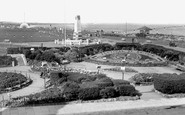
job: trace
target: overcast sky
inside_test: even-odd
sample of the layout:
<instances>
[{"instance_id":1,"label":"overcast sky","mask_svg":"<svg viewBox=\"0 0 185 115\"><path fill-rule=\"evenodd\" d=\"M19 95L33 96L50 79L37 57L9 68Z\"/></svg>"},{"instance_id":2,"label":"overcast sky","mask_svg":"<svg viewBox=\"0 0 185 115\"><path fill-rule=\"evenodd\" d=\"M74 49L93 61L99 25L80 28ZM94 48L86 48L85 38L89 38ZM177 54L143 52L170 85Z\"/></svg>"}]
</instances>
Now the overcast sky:
<instances>
[{"instance_id":1,"label":"overcast sky","mask_svg":"<svg viewBox=\"0 0 185 115\"><path fill-rule=\"evenodd\" d=\"M81 23L124 23L126 22L131 23L154 24L185 24L185 1L181 0L0 0L0 21L4 21L23 22L24 20L24 11L26 15L26 22L46 22L61 23L66 22L73 23L75 15L81 15Z\"/></svg>"}]
</instances>

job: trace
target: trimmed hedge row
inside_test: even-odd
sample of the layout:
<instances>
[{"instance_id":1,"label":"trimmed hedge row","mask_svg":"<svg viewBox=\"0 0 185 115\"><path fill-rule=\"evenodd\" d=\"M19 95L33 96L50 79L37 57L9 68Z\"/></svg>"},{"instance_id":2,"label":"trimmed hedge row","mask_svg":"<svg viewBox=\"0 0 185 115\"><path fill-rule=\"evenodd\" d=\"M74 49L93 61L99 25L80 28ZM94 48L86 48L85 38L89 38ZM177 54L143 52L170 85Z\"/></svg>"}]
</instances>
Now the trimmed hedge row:
<instances>
[{"instance_id":1,"label":"trimmed hedge row","mask_svg":"<svg viewBox=\"0 0 185 115\"><path fill-rule=\"evenodd\" d=\"M166 94L184 93L185 93L185 75L184 73L179 75L175 74L161 74L155 77L154 78L154 88L159 91Z\"/></svg>"}]
</instances>

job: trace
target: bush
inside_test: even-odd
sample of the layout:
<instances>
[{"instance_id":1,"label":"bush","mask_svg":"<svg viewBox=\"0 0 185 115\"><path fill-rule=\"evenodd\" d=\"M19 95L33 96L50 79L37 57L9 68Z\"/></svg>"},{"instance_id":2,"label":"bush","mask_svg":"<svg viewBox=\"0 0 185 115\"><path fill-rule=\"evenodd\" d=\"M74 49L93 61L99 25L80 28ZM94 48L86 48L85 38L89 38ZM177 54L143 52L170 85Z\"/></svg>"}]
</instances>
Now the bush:
<instances>
[{"instance_id":1,"label":"bush","mask_svg":"<svg viewBox=\"0 0 185 115\"><path fill-rule=\"evenodd\" d=\"M6 88L10 88L11 86L11 88L17 85L21 85L23 83L27 81L27 79L24 75L16 73L13 73L9 72L11 73L4 72L0 72L0 90L4 90Z\"/></svg>"},{"instance_id":2,"label":"bush","mask_svg":"<svg viewBox=\"0 0 185 115\"><path fill-rule=\"evenodd\" d=\"M154 77L154 88L159 91L166 94L184 93L185 93L185 79L184 74L176 75L178 74L161 74L161 75Z\"/></svg>"},{"instance_id":3,"label":"bush","mask_svg":"<svg viewBox=\"0 0 185 115\"><path fill-rule=\"evenodd\" d=\"M66 101L68 101L77 100L78 98L78 92L79 94L78 89L74 89L70 88L72 89L68 88L66 88L68 89L64 91L63 94Z\"/></svg>"},{"instance_id":4,"label":"bush","mask_svg":"<svg viewBox=\"0 0 185 115\"><path fill-rule=\"evenodd\" d=\"M117 87L116 86L117 91L120 96L134 96L136 91L134 86L130 85L121 85Z\"/></svg>"},{"instance_id":5,"label":"bush","mask_svg":"<svg viewBox=\"0 0 185 115\"><path fill-rule=\"evenodd\" d=\"M116 79L112 80L112 81L114 85L115 86L126 85L130 85L130 82L125 80L121 80Z\"/></svg>"},{"instance_id":6,"label":"bush","mask_svg":"<svg viewBox=\"0 0 185 115\"><path fill-rule=\"evenodd\" d=\"M80 83L80 87L83 88L87 88L98 87L98 85L94 82L83 82L81 85Z\"/></svg>"},{"instance_id":7,"label":"bush","mask_svg":"<svg viewBox=\"0 0 185 115\"><path fill-rule=\"evenodd\" d=\"M12 61L16 62L15 63L15 65L17 65L17 61L16 58L12 58L11 56L0 56L0 67L12 66Z\"/></svg>"},{"instance_id":8,"label":"bush","mask_svg":"<svg viewBox=\"0 0 185 115\"><path fill-rule=\"evenodd\" d=\"M115 91L114 87L107 87L104 89L100 90L100 96L103 98L111 98L116 97L116 89Z\"/></svg>"},{"instance_id":9,"label":"bush","mask_svg":"<svg viewBox=\"0 0 185 115\"><path fill-rule=\"evenodd\" d=\"M51 72L50 75L50 81L51 85L57 86L67 81L67 79L68 73L62 72Z\"/></svg>"},{"instance_id":10,"label":"bush","mask_svg":"<svg viewBox=\"0 0 185 115\"><path fill-rule=\"evenodd\" d=\"M97 78L95 79L99 79L106 78L108 77L104 74L98 74L94 76Z\"/></svg>"},{"instance_id":11,"label":"bush","mask_svg":"<svg viewBox=\"0 0 185 115\"><path fill-rule=\"evenodd\" d=\"M138 73L140 74L136 74L129 79L130 81L136 83L137 84L146 83L153 82L153 77L160 75L156 73Z\"/></svg>"},{"instance_id":12,"label":"bush","mask_svg":"<svg viewBox=\"0 0 185 115\"><path fill-rule=\"evenodd\" d=\"M81 87L75 82L68 82L70 81L63 83L63 86L62 84L61 89L62 93L63 91L64 97L67 101L76 100L78 96L78 89Z\"/></svg>"},{"instance_id":13,"label":"bush","mask_svg":"<svg viewBox=\"0 0 185 115\"><path fill-rule=\"evenodd\" d=\"M90 81L88 82L93 81L97 78L96 77L87 75L88 74L83 74L75 72L76 73L70 72L68 78L67 76L68 81L73 81L79 83Z\"/></svg>"},{"instance_id":14,"label":"bush","mask_svg":"<svg viewBox=\"0 0 185 115\"><path fill-rule=\"evenodd\" d=\"M99 99L100 98L99 91L100 91L98 87L93 87L89 88L83 88L79 89L79 91L78 98L82 100L90 100Z\"/></svg>"},{"instance_id":15,"label":"bush","mask_svg":"<svg viewBox=\"0 0 185 115\"><path fill-rule=\"evenodd\" d=\"M93 82L101 89L103 89L107 87L113 86L113 83L111 79L107 77L99 79L98 79L95 81Z\"/></svg>"},{"instance_id":16,"label":"bush","mask_svg":"<svg viewBox=\"0 0 185 115\"><path fill-rule=\"evenodd\" d=\"M65 102L65 98L64 100L63 95L60 90L61 89L55 88L52 88L48 89L39 93L33 94L25 97L28 98L29 98L29 100L25 100L27 101L20 106L33 105L41 104L52 103L56 103ZM16 104L18 105L22 104L19 102L19 101L16 103L20 103L20 104ZM16 99L17 98L13 99L16 100Z\"/></svg>"}]
</instances>

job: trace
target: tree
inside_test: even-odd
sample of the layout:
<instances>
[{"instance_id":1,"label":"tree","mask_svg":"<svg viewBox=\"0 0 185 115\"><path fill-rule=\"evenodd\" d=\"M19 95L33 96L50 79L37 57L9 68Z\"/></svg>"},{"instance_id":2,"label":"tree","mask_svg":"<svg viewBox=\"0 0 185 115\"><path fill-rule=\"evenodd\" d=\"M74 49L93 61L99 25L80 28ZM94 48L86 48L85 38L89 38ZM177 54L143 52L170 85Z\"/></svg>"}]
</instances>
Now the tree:
<instances>
[{"instance_id":1,"label":"tree","mask_svg":"<svg viewBox=\"0 0 185 115\"><path fill-rule=\"evenodd\" d=\"M68 50L65 54L65 58L71 61L79 61L80 55L78 51L76 50Z\"/></svg>"}]
</instances>

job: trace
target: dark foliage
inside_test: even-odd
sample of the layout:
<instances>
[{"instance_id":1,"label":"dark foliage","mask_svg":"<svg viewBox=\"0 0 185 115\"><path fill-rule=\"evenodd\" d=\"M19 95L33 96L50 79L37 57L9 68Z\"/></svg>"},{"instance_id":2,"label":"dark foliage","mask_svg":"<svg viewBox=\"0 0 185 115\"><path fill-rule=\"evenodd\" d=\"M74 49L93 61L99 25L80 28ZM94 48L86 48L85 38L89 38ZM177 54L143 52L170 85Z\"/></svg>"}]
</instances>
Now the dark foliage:
<instances>
[{"instance_id":1,"label":"dark foliage","mask_svg":"<svg viewBox=\"0 0 185 115\"><path fill-rule=\"evenodd\" d=\"M12 61L16 62L15 63L16 66L17 64L17 60L16 59L11 57L12 56L0 56L0 67L12 66Z\"/></svg>"},{"instance_id":2,"label":"dark foliage","mask_svg":"<svg viewBox=\"0 0 185 115\"><path fill-rule=\"evenodd\" d=\"M136 93L135 87L131 85L121 85L117 87L116 88L116 89L119 95L122 96L135 96L135 91Z\"/></svg>"},{"instance_id":3,"label":"dark foliage","mask_svg":"<svg viewBox=\"0 0 185 115\"><path fill-rule=\"evenodd\" d=\"M185 75L183 74L178 75L176 74L161 74L155 77L154 78L154 88L159 91L166 94L182 93L185 93L185 77L184 77Z\"/></svg>"},{"instance_id":4,"label":"dark foliage","mask_svg":"<svg viewBox=\"0 0 185 115\"><path fill-rule=\"evenodd\" d=\"M78 98L82 100L90 100L99 99L100 98L99 91L100 91L98 87L93 87L89 88L83 88L79 89L79 91Z\"/></svg>"},{"instance_id":5,"label":"dark foliage","mask_svg":"<svg viewBox=\"0 0 185 115\"><path fill-rule=\"evenodd\" d=\"M103 98L111 98L116 97L116 93L117 95L115 88L113 87L107 87L104 89L100 90L100 96Z\"/></svg>"},{"instance_id":6,"label":"dark foliage","mask_svg":"<svg viewBox=\"0 0 185 115\"><path fill-rule=\"evenodd\" d=\"M125 80L119 80L116 79L112 80L112 81L114 85L115 86L126 85L130 85L130 82Z\"/></svg>"},{"instance_id":7,"label":"dark foliage","mask_svg":"<svg viewBox=\"0 0 185 115\"><path fill-rule=\"evenodd\" d=\"M63 91L64 97L66 101L77 100L78 98L78 91L80 87L77 83L73 82L68 82L64 83L63 87Z\"/></svg>"},{"instance_id":8,"label":"dark foliage","mask_svg":"<svg viewBox=\"0 0 185 115\"><path fill-rule=\"evenodd\" d=\"M12 73L2 72L0 74L0 89L3 90L6 88L11 88L17 85L19 85L27 81L27 79L24 75L16 73Z\"/></svg>"},{"instance_id":9,"label":"dark foliage","mask_svg":"<svg viewBox=\"0 0 185 115\"><path fill-rule=\"evenodd\" d=\"M50 73L50 81L51 85L57 86L63 83L64 82L68 81L67 80L68 73L62 72L56 72L54 71Z\"/></svg>"}]
</instances>

